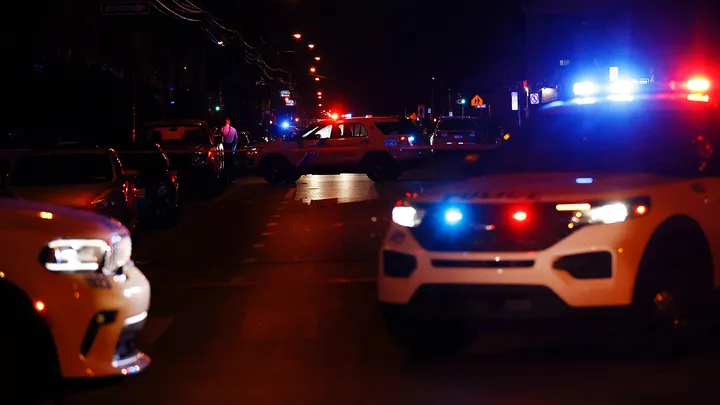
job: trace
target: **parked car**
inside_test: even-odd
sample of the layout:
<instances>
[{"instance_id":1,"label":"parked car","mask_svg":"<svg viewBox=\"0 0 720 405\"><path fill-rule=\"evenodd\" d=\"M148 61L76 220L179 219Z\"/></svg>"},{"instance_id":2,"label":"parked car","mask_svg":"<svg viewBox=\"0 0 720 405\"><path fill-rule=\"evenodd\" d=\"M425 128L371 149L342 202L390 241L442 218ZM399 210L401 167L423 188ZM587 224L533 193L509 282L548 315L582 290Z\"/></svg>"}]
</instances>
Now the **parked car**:
<instances>
[{"instance_id":1,"label":"parked car","mask_svg":"<svg viewBox=\"0 0 720 405\"><path fill-rule=\"evenodd\" d=\"M119 149L118 154L126 176L132 176L136 191L139 222L151 225L170 226L176 224L179 216L179 187L177 172L171 169L169 159L158 144L152 143L139 143Z\"/></svg>"},{"instance_id":2,"label":"parked car","mask_svg":"<svg viewBox=\"0 0 720 405\"><path fill-rule=\"evenodd\" d=\"M137 226L136 190L131 177L125 175L115 150L108 148L72 145L67 148L58 148L26 154L18 158L11 171L9 182L13 195L19 199L35 201L90 210L116 219L132 230Z\"/></svg>"},{"instance_id":3,"label":"parked car","mask_svg":"<svg viewBox=\"0 0 720 405\"><path fill-rule=\"evenodd\" d=\"M224 150L221 137L212 135L212 131L205 121L199 120L172 120L168 121L157 122L147 125L142 142L151 141L160 145L170 160L171 169L177 171L179 180L186 188L213 193L221 192L224 187L224 181L222 173L224 169Z\"/></svg>"}]
</instances>

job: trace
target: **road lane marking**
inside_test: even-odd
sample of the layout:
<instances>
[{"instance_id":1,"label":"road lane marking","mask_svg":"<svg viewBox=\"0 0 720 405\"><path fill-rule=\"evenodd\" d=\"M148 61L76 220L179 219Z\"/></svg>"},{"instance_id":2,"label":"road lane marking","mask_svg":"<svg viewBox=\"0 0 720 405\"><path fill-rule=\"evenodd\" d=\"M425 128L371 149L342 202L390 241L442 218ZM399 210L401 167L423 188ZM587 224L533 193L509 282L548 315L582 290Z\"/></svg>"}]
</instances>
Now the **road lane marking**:
<instances>
[{"instance_id":1,"label":"road lane marking","mask_svg":"<svg viewBox=\"0 0 720 405\"><path fill-rule=\"evenodd\" d=\"M252 246L255 248L264 248L265 246L265 244L261 243L257 243Z\"/></svg>"},{"instance_id":2,"label":"road lane marking","mask_svg":"<svg viewBox=\"0 0 720 405\"><path fill-rule=\"evenodd\" d=\"M149 317L144 326L141 335L140 343L142 344L151 345L158 341L174 322L174 317Z\"/></svg>"},{"instance_id":3,"label":"road lane marking","mask_svg":"<svg viewBox=\"0 0 720 405\"><path fill-rule=\"evenodd\" d=\"M267 223L266 226L271 227L277 226L278 224L279 223L272 222L271 223Z\"/></svg>"},{"instance_id":4,"label":"road lane marking","mask_svg":"<svg viewBox=\"0 0 720 405\"><path fill-rule=\"evenodd\" d=\"M275 214L270 217L272 218L280 218L283 216L280 214Z\"/></svg>"},{"instance_id":5,"label":"road lane marking","mask_svg":"<svg viewBox=\"0 0 720 405\"><path fill-rule=\"evenodd\" d=\"M263 232L262 231L261 236L272 236L275 234L272 232Z\"/></svg>"}]
</instances>

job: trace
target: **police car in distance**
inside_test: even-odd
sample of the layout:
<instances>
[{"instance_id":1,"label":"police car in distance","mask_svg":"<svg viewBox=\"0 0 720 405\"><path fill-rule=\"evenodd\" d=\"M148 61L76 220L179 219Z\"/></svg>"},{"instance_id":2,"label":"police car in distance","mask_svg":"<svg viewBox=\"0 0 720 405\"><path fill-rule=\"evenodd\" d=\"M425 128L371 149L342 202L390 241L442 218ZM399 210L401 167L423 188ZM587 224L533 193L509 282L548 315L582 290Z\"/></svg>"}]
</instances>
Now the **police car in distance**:
<instances>
[{"instance_id":1,"label":"police car in distance","mask_svg":"<svg viewBox=\"0 0 720 405\"><path fill-rule=\"evenodd\" d=\"M297 181L304 174L364 173L374 181L394 180L400 177L404 171L422 165L430 156L429 148L416 145L418 129L408 120L400 120L395 118L366 116L357 118L350 118L335 120L323 120L309 126L292 137L263 144L259 144L249 150L246 156L248 167L255 170L271 184L278 184Z\"/></svg>"},{"instance_id":2,"label":"police car in distance","mask_svg":"<svg viewBox=\"0 0 720 405\"><path fill-rule=\"evenodd\" d=\"M150 358L136 347L136 339L148 315L150 292L149 282L131 259L132 245L128 230L117 221L88 211L5 198L0 198L0 244L4 258L0 266L0 323L4 326L0 338L0 356L4 363L0 375L1 397L15 403L37 392L34 388L56 387L61 378L79 378L121 376L139 373L150 364Z\"/></svg>"},{"instance_id":3,"label":"police car in distance","mask_svg":"<svg viewBox=\"0 0 720 405\"><path fill-rule=\"evenodd\" d=\"M380 252L378 296L391 333L402 343L414 348L429 347L464 335L467 320L514 320L563 319L597 313L631 313L673 331L684 330L698 321L720 285L720 159L714 152L720 125L717 104L712 100L707 79L695 78L673 91L638 95L624 91L552 103L538 113L521 133L514 135L495 152L480 158L482 176L398 202Z\"/></svg>"}]
</instances>

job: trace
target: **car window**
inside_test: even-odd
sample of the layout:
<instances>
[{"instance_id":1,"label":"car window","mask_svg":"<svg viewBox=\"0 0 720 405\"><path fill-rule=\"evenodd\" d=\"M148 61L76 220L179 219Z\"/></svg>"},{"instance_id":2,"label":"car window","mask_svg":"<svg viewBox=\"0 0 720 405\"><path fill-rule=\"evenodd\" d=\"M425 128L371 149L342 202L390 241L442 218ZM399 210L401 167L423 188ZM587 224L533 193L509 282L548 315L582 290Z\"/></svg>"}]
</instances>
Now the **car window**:
<instances>
[{"instance_id":1,"label":"car window","mask_svg":"<svg viewBox=\"0 0 720 405\"><path fill-rule=\"evenodd\" d=\"M343 130L343 137L367 137L368 135L367 129L365 128L363 124L357 123L353 123L349 124L345 123Z\"/></svg>"},{"instance_id":2,"label":"car window","mask_svg":"<svg viewBox=\"0 0 720 405\"><path fill-rule=\"evenodd\" d=\"M64 185L97 184L112 181L114 177L113 167L109 155L97 153L68 153L66 154L46 154L27 156L20 158L11 173L11 185L16 186L41 186Z\"/></svg>"},{"instance_id":3,"label":"car window","mask_svg":"<svg viewBox=\"0 0 720 405\"><path fill-rule=\"evenodd\" d=\"M301 138L305 139L306 138L312 138L316 136L321 139L326 139L331 137L333 125L329 124L324 124L322 125L313 125L309 127L302 133Z\"/></svg>"},{"instance_id":4,"label":"car window","mask_svg":"<svg viewBox=\"0 0 720 405\"><path fill-rule=\"evenodd\" d=\"M375 125L384 135L406 135L418 132L418 130L411 120L402 120L401 121L387 122L376 122Z\"/></svg>"},{"instance_id":5,"label":"car window","mask_svg":"<svg viewBox=\"0 0 720 405\"><path fill-rule=\"evenodd\" d=\"M124 170L149 171L154 172L167 170L167 162L163 154L156 152L120 152L119 155L122 166Z\"/></svg>"},{"instance_id":6,"label":"car window","mask_svg":"<svg viewBox=\"0 0 720 405\"><path fill-rule=\"evenodd\" d=\"M161 127L153 128L149 130L146 138L150 141L165 145L209 145L211 142L206 130L203 126L199 125L193 126Z\"/></svg>"}]
</instances>

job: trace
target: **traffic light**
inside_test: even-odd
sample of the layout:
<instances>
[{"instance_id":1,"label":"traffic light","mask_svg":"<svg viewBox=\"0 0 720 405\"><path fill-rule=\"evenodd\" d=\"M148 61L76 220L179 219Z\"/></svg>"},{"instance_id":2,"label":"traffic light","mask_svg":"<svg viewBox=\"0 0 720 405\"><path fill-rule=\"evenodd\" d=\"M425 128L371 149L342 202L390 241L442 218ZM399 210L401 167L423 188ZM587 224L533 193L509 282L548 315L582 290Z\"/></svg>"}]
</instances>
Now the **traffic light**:
<instances>
[{"instance_id":1,"label":"traffic light","mask_svg":"<svg viewBox=\"0 0 720 405\"><path fill-rule=\"evenodd\" d=\"M221 107L220 105L216 105L215 107L215 111L220 111Z\"/></svg>"}]
</instances>

